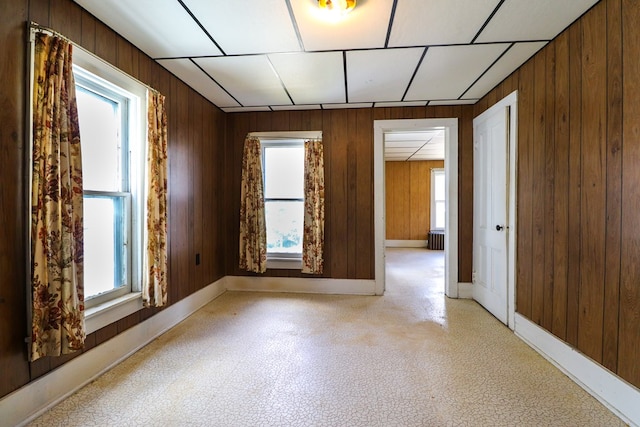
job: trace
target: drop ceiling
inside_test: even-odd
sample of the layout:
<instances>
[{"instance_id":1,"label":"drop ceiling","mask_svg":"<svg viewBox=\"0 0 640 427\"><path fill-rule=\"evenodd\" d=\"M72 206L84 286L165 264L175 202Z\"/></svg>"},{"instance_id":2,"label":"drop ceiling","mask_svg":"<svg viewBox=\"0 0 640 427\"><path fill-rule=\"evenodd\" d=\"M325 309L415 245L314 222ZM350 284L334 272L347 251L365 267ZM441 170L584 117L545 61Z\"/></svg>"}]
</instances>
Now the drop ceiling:
<instances>
[{"instance_id":1,"label":"drop ceiling","mask_svg":"<svg viewBox=\"0 0 640 427\"><path fill-rule=\"evenodd\" d=\"M319 11L315 0L75 0L82 6L225 112L307 109L473 104L595 4L598 0L358 0L356 8L338 21L327 21Z\"/></svg>"},{"instance_id":2,"label":"drop ceiling","mask_svg":"<svg viewBox=\"0 0 640 427\"><path fill-rule=\"evenodd\" d=\"M444 160L445 156L445 130L441 127L435 127L427 130L415 131L390 131L384 133L384 155L385 161L414 161L437 160Z\"/></svg>"}]
</instances>

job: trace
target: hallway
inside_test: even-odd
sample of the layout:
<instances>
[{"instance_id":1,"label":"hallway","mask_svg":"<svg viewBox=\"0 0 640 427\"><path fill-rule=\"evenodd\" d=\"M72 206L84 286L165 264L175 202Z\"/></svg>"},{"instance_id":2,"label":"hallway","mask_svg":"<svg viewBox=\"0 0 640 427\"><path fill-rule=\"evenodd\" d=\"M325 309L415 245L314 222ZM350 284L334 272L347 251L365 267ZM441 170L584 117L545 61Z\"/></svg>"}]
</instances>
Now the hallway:
<instances>
[{"instance_id":1,"label":"hallway","mask_svg":"<svg viewBox=\"0 0 640 427\"><path fill-rule=\"evenodd\" d=\"M387 291L384 297L227 292L149 345L30 424L34 426L367 426L620 426L625 424L529 347L473 301L444 298L443 253L419 249L387 248Z\"/></svg>"}]
</instances>

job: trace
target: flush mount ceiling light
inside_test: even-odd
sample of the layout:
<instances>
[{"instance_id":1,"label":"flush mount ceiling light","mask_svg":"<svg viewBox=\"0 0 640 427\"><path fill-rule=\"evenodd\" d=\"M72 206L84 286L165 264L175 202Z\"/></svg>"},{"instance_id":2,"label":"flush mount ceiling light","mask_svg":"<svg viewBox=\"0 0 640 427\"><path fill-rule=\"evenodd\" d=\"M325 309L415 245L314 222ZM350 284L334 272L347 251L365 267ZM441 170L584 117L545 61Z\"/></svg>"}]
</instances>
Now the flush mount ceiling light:
<instances>
[{"instance_id":1,"label":"flush mount ceiling light","mask_svg":"<svg viewBox=\"0 0 640 427\"><path fill-rule=\"evenodd\" d=\"M318 0L318 5L320 9L326 10L332 12L332 13L345 14L351 11L356 5L356 0Z\"/></svg>"}]
</instances>

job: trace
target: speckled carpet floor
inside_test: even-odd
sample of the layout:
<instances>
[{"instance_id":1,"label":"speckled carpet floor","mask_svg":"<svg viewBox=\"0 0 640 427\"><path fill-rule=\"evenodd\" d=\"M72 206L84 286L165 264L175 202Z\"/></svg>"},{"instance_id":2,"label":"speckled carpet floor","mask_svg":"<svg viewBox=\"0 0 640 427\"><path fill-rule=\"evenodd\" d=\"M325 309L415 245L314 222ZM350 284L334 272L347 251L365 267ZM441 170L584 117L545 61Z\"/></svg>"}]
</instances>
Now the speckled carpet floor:
<instances>
[{"instance_id":1,"label":"speckled carpet floor","mask_svg":"<svg viewBox=\"0 0 640 427\"><path fill-rule=\"evenodd\" d=\"M382 297L227 292L146 347L33 422L33 426L361 426L617 426L625 424L530 348L474 301L447 299L443 293L443 253L417 249L387 249L387 293Z\"/></svg>"}]
</instances>

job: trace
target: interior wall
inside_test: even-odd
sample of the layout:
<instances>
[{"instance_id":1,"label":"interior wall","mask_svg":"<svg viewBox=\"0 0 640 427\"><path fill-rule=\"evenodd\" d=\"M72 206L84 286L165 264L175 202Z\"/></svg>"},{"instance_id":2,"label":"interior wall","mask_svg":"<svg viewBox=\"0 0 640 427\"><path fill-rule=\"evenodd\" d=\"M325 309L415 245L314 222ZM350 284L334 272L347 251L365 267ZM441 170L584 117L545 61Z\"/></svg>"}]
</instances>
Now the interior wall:
<instances>
[{"instance_id":1,"label":"interior wall","mask_svg":"<svg viewBox=\"0 0 640 427\"><path fill-rule=\"evenodd\" d=\"M516 304L518 312L635 386L640 387L640 329L639 325L640 297L640 171L640 29L640 2L636 0L603 0L479 102L475 109L476 116L513 90L518 89L518 182Z\"/></svg>"},{"instance_id":2,"label":"interior wall","mask_svg":"<svg viewBox=\"0 0 640 427\"><path fill-rule=\"evenodd\" d=\"M225 234L220 231L220 197L221 179L218 161L225 130L224 113L215 107L106 26L70 0L0 0L0 136L0 220L3 226L0 241L0 379L0 397L5 395L59 366L77 355L40 359L30 365L24 340L27 334L26 294L27 282L27 244L28 208L26 204L27 179L25 161L29 148L25 138L27 90L27 22L31 20L55 30L141 81L157 89L166 96L168 110L169 154L169 305L174 303L224 276L220 244ZM155 314L159 309L144 309L87 336L85 352ZM195 253L200 253L201 265L195 266Z\"/></svg>"},{"instance_id":3,"label":"interior wall","mask_svg":"<svg viewBox=\"0 0 640 427\"><path fill-rule=\"evenodd\" d=\"M322 277L341 279L374 279L373 188L373 120L440 118L459 118L459 216L460 220L459 241L459 282L471 282L473 178L472 124L473 106L443 106L438 107L340 109L322 110L233 113L227 115L227 130L228 138L224 157L225 193L222 204L228 208L225 212L225 228L229 233L226 249L226 269L229 275L248 275L238 267L238 246L241 166L243 142L247 133L265 131L322 131L325 156L325 268ZM298 270L267 270L266 276L302 276Z\"/></svg>"},{"instance_id":4,"label":"interior wall","mask_svg":"<svg viewBox=\"0 0 640 427\"><path fill-rule=\"evenodd\" d=\"M431 170L435 168L444 169L444 160L433 160L429 161L385 161L385 197L386 240L426 240L431 224Z\"/></svg>"}]
</instances>

